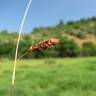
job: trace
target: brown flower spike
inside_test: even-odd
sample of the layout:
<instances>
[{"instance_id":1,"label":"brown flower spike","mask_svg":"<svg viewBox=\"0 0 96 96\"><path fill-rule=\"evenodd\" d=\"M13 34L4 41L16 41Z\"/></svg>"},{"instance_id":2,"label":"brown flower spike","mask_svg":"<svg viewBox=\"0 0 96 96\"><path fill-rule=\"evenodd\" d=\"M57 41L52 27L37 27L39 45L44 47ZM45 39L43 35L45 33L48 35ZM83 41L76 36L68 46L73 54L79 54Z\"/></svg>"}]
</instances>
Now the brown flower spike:
<instances>
[{"instance_id":1,"label":"brown flower spike","mask_svg":"<svg viewBox=\"0 0 96 96\"><path fill-rule=\"evenodd\" d=\"M59 40L55 38L51 38L43 41L41 41L33 47L31 47L33 46L29 47L28 52L37 51L35 50L40 50L53 47L54 46L59 42Z\"/></svg>"},{"instance_id":2,"label":"brown flower spike","mask_svg":"<svg viewBox=\"0 0 96 96\"><path fill-rule=\"evenodd\" d=\"M30 46L25 54L24 54L19 58L21 58L27 54L32 52L35 51L42 50L43 49L50 48L54 46L58 43L59 43L59 40L55 38L49 38L51 39L46 39L42 41L39 42L39 43L34 46Z\"/></svg>"}]
</instances>

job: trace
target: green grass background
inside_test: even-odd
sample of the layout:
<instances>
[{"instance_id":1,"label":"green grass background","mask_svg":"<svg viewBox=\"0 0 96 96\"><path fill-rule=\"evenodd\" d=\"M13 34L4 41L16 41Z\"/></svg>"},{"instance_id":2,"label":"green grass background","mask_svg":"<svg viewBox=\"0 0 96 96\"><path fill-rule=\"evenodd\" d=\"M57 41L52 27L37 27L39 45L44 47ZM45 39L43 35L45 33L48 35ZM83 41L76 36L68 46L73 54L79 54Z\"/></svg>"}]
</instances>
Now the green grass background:
<instances>
[{"instance_id":1,"label":"green grass background","mask_svg":"<svg viewBox=\"0 0 96 96\"><path fill-rule=\"evenodd\" d=\"M18 61L17 66L15 83L14 96L96 96L96 57L90 57L86 58L76 58L72 59L68 58L64 59L51 59L34 60L36 59L28 60L24 60ZM7 96L9 88L11 83L11 79L12 71L13 61L7 60L8 59L3 59L1 60L0 61L0 96Z\"/></svg>"}]
</instances>

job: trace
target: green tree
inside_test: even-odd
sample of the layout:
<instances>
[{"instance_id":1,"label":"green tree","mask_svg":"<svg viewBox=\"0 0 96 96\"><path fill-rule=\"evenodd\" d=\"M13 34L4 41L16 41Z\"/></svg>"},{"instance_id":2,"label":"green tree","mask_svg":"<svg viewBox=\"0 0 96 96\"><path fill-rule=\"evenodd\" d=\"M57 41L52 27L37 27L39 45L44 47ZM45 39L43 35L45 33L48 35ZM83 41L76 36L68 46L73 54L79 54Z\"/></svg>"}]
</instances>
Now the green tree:
<instances>
[{"instance_id":1,"label":"green tree","mask_svg":"<svg viewBox=\"0 0 96 96\"><path fill-rule=\"evenodd\" d=\"M96 54L96 45L90 42L87 42L83 44L82 53L83 56L95 56Z\"/></svg>"},{"instance_id":2,"label":"green tree","mask_svg":"<svg viewBox=\"0 0 96 96\"><path fill-rule=\"evenodd\" d=\"M79 48L75 42L71 40L69 40L66 38L61 38L60 42L57 49L59 52L58 56L61 57L71 57L78 56L79 52Z\"/></svg>"}]
</instances>

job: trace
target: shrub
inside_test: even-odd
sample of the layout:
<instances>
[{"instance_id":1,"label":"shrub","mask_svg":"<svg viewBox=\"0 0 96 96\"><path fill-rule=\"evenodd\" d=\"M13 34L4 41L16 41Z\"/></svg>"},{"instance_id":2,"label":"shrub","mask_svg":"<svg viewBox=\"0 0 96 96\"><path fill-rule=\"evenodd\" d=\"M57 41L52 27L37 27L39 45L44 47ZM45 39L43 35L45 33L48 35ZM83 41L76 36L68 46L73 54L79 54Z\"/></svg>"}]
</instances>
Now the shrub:
<instances>
[{"instance_id":1,"label":"shrub","mask_svg":"<svg viewBox=\"0 0 96 96\"><path fill-rule=\"evenodd\" d=\"M69 40L66 38L61 38L60 42L57 49L58 49L59 54L57 55L60 57L73 57L78 56L79 52L79 48L75 42L71 40Z\"/></svg>"},{"instance_id":2,"label":"shrub","mask_svg":"<svg viewBox=\"0 0 96 96\"><path fill-rule=\"evenodd\" d=\"M81 52L83 56L95 56L96 54L96 45L90 42L87 42L83 44L83 47Z\"/></svg>"},{"instance_id":3,"label":"shrub","mask_svg":"<svg viewBox=\"0 0 96 96\"><path fill-rule=\"evenodd\" d=\"M77 31L77 33L76 31L74 35L81 39L84 39L86 37L86 33L85 32Z\"/></svg>"}]
</instances>

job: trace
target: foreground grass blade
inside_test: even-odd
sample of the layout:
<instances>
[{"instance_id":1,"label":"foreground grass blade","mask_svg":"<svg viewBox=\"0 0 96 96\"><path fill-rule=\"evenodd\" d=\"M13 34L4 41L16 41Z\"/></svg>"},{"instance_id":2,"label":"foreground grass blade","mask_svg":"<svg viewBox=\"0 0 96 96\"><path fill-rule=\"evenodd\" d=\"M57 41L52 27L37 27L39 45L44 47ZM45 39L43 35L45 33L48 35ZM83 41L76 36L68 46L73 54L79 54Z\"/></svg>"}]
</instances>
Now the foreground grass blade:
<instances>
[{"instance_id":1,"label":"foreground grass blade","mask_svg":"<svg viewBox=\"0 0 96 96\"><path fill-rule=\"evenodd\" d=\"M23 20L22 20L21 27L20 27L19 36L18 36L17 45L16 45L15 60L14 60L14 64L13 64L13 75L12 75L12 82L11 83L12 85L11 85L11 88L9 93L9 96L13 95L11 93L13 93L14 91L13 89L14 89L14 83L15 83L16 64L17 64L18 47L19 47L20 37L21 37L22 29L23 29L24 22L27 15L28 10L32 2L32 0L30 0L26 9L25 14L24 14ZM10 93L10 92L12 92Z\"/></svg>"}]
</instances>

